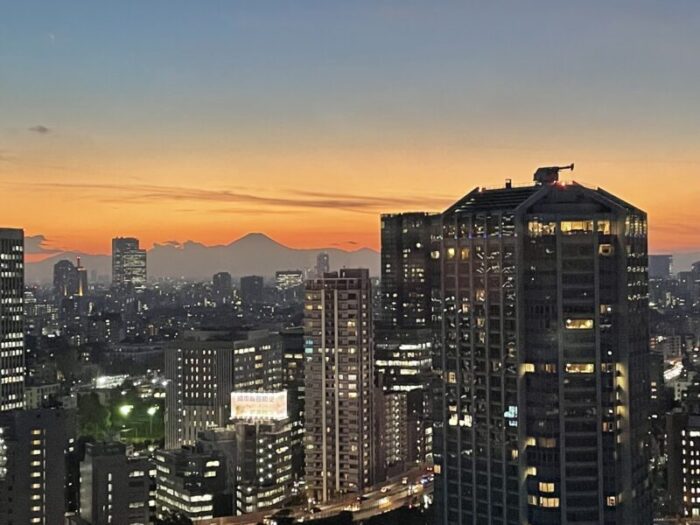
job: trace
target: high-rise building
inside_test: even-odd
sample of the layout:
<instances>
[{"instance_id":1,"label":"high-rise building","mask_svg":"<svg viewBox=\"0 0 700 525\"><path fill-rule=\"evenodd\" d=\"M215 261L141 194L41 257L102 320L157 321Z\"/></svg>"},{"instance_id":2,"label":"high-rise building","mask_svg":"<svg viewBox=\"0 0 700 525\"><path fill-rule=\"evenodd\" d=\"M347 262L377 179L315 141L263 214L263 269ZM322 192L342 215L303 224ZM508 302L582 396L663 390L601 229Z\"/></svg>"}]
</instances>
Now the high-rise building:
<instances>
[{"instance_id":1,"label":"high-rise building","mask_svg":"<svg viewBox=\"0 0 700 525\"><path fill-rule=\"evenodd\" d=\"M23 306L24 296L24 231L19 229L0 228L0 395L0 412L23 407L25 371L24 320Z\"/></svg>"},{"instance_id":2,"label":"high-rise building","mask_svg":"<svg viewBox=\"0 0 700 525\"><path fill-rule=\"evenodd\" d=\"M155 453L157 476L156 505L156 519L163 520L170 514L180 515L191 520L204 519L231 515L233 511L233 498L230 481L227 476L226 458L216 450L202 450L192 447L186 447L176 450L160 450Z\"/></svg>"},{"instance_id":3,"label":"high-rise building","mask_svg":"<svg viewBox=\"0 0 700 525\"><path fill-rule=\"evenodd\" d=\"M198 432L211 428L225 426L230 417L230 396L232 391L276 391L282 388L284 377L282 342L280 337L265 330L247 332L244 338L234 340L228 333L196 331L186 334L186 338L172 342L165 348L165 377L168 382L166 389L165 430L165 448L169 449L195 444Z\"/></svg>"},{"instance_id":4,"label":"high-rise building","mask_svg":"<svg viewBox=\"0 0 700 525\"><path fill-rule=\"evenodd\" d=\"M237 392L232 395L232 422L230 428L234 428L236 440L236 476L236 513L240 514L256 512L279 504L290 496L293 480L292 450L293 426L288 413L287 392L283 390L278 392Z\"/></svg>"},{"instance_id":5,"label":"high-rise building","mask_svg":"<svg viewBox=\"0 0 700 525\"><path fill-rule=\"evenodd\" d=\"M56 299L60 299L73 296L77 294L79 285L78 282L78 274L77 269L71 261L67 260L62 260L53 265L53 277L54 295Z\"/></svg>"},{"instance_id":6,"label":"high-rise building","mask_svg":"<svg viewBox=\"0 0 700 525\"><path fill-rule=\"evenodd\" d=\"M125 445L117 442L107 443L86 443L85 457L80 466L80 516L85 523L95 525L112 523L137 524L147 525L150 521L149 506L149 498L151 462L147 457L128 457Z\"/></svg>"},{"instance_id":7,"label":"high-rise building","mask_svg":"<svg viewBox=\"0 0 700 525\"><path fill-rule=\"evenodd\" d=\"M117 237L112 240L112 281L113 285L121 287L138 288L145 286L147 279L147 251L139 248L139 240L135 238L131 238Z\"/></svg>"},{"instance_id":8,"label":"high-rise building","mask_svg":"<svg viewBox=\"0 0 700 525\"><path fill-rule=\"evenodd\" d=\"M432 349L433 331L427 328L417 329L388 328L375 331L375 373L381 396L383 415L378 421L385 466L389 474L402 470L416 463L428 460L432 451L432 424L431 420L432 398Z\"/></svg>"},{"instance_id":9,"label":"high-rise building","mask_svg":"<svg viewBox=\"0 0 700 525\"><path fill-rule=\"evenodd\" d=\"M667 279L671 277L673 257L672 255L649 255L649 279Z\"/></svg>"},{"instance_id":10,"label":"high-rise building","mask_svg":"<svg viewBox=\"0 0 700 525\"><path fill-rule=\"evenodd\" d=\"M66 455L73 447L73 432L74 418L71 412L63 409L43 408L34 410L16 410L0 413L0 525L38 524L63 525L66 506L65 496L66 482Z\"/></svg>"},{"instance_id":11,"label":"high-rise building","mask_svg":"<svg viewBox=\"0 0 700 525\"><path fill-rule=\"evenodd\" d=\"M233 298L233 287L231 274L227 272L219 272L212 277L212 289L215 300L220 304L227 304L232 302Z\"/></svg>"},{"instance_id":12,"label":"high-rise building","mask_svg":"<svg viewBox=\"0 0 700 525\"><path fill-rule=\"evenodd\" d=\"M304 282L304 273L300 270L282 270L275 273L275 284L279 297L282 302L299 302L303 300Z\"/></svg>"},{"instance_id":13,"label":"high-rise building","mask_svg":"<svg viewBox=\"0 0 700 525\"><path fill-rule=\"evenodd\" d=\"M297 481L304 477L304 439L305 379L304 328L301 326L286 329L280 332L283 341L285 377L284 386L288 393L289 409L289 415L292 425L292 437L291 441L292 455L292 467L293 477Z\"/></svg>"},{"instance_id":14,"label":"high-rise building","mask_svg":"<svg viewBox=\"0 0 700 525\"><path fill-rule=\"evenodd\" d=\"M77 271L77 295L81 297L87 295L88 291L88 276L86 268L82 266L80 256L77 259L76 273Z\"/></svg>"},{"instance_id":15,"label":"high-rise building","mask_svg":"<svg viewBox=\"0 0 700 525\"><path fill-rule=\"evenodd\" d=\"M240 278L240 289L241 299L244 305L247 306L263 302L264 281L262 276L245 276Z\"/></svg>"},{"instance_id":16,"label":"high-rise building","mask_svg":"<svg viewBox=\"0 0 700 525\"><path fill-rule=\"evenodd\" d=\"M430 252L432 230L438 216L430 213L412 212L413 213L387 214L381 216L381 295L382 311L380 317L383 326L407 328L417 328L429 326L431 321L431 304L432 278Z\"/></svg>"},{"instance_id":17,"label":"high-rise building","mask_svg":"<svg viewBox=\"0 0 700 525\"><path fill-rule=\"evenodd\" d=\"M559 167L538 169L533 186L473 190L441 215L441 237L431 246L431 256L440 262L441 315L438 362L443 381L436 408L441 416L434 429L437 524L648 524L652 521L647 441L649 396L648 343L647 214L608 192L558 180Z\"/></svg>"},{"instance_id":18,"label":"high-rise building","mask_svg":"<svg viewBox=\"0 0 700 525\"><path fill-rule=\"evenodd\" d=\"M328 252L320 252L317 256L316 261L315 272L317 277L321 278L326 273L330 272L330 258Z\"/></svg>"},{"instance_id":19,"label":"high-rise building","mask_svg":"<svg viewBox=\"0 0 700 525\"><path fill-rule=\"evenodd\" d=\"M337 494L360 492L374 481L375 460L374 403L374 374L372 300L369 273L367 269L344 269L307 282L305 306L305 375L306 481L311 497L318 501L325 501Z\"/></svg>"}]
</instances>

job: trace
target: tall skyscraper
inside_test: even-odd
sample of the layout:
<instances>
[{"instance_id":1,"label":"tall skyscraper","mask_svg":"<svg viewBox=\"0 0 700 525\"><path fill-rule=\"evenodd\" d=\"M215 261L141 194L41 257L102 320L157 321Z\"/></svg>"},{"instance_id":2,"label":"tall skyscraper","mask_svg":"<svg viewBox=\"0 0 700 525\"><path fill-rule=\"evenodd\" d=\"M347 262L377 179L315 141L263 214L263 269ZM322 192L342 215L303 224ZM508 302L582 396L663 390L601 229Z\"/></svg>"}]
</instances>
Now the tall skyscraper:
<instances>
[{"instance_id":1,"label":"tall skyscraper","mask_svg":"<svg viewBox=\"0 0 700 525\"><path fill-rule=\"evenodd\" d=\"M372 299L369 274L367 269L344 269L339 272L327 273L324 277L308 281L306 285L305 314L305 374L306 482L311 496L318 501L325 501L338 494L360 492L373 482L375 466L374 397Z\"/></svg>"},{"instance_id":2,"label":"tall skyscraper","mask_svg":"<svg viewBox=\"0 0 700 525\"><path fill-rule=\"evenodd\" d=\"M135 238L131 238L117 237L112 240L112 284L121 287L139 288L145 286L147 278L147 251L139 248L139 240Z\"/></svg>"},{"instance_id":3,"label":"tall skyscraper","mask_svg":"<svg viewBox=\"0 0 700 525\"><path fill-rule=\"evenodd\" d=\"M77 257L77 264L76 268L77 276L77 295L81 297L86 295L88 292L88 276L86 268L82 266L80 257Z\"/></svg>"},{"instance_id":4,"label":"tall skyscraper","mask_svg":"<svg viewBox=\"0 0 700 525\"><path fill-rule=\"evenodd\" d=\"M63 259L54 264L53 269L53 279L54 295L57 300L67 297L71 297L77 294L78 288L78 274L75 266L71 261Z\"/></svg>"},{"instance_id":5,"label":"tall skyscraper","mask_svg":"<svg viewBox=\"0 0 700 525\"><path fill-rule=\"evenodd\" d=\"M440 262L441 318L438 360L443 380L437 408L442 416L434 429L437 524L648 524L652 521L647 444L649 392L648 349L647 214L606 191L558 181L558 168L538 169L533 186L515 188L509 183L502 189L475 189L441 215L441 237L431 248L432 257Z\"/></svg>"},{"instance_id":6,"label":"tall skyscraper","mask_svg":"<svg viewBox=\"0 0 700 525\"><path fill-rule=\"evenodd\" d=\"M262 276L245 276L240 278L240 290L242 302L246 307L254 304L263 302L263 292L264 284Z\"/></svg>"},{"instance_id":7,"label":"tall skyscraper","mask_svg":"<svg viewBox=\"0 0 700 525\"><path fill-rule=\"evenodd\" d=\"M227 272L219 272L212 277L212 289L214 297L218 304L226 304L232 302L233 298L233 287L231 274Z\"/></svg>"},{"instance_id":8,"label":"tall skyscraper","mask_svg":"<svg viewBox=\"0 0 700 525\"><path fill-rule=\"evenodd\" d=\"M0 413L0 525L34 524L63 525L66 506L66 469L65 458L72 446L74 419L72 413L65 409L41 409L32 410L16 410Z\"/></svg>"},{"instance_id":9,"label":"tall skyscraper","mask_svg":"<svg viewBox=\"0 0 700 525\"><path fill-rule=\"evenodd\" d=\"M328 252L320 252L317 256L315 270L317 277L321 278L326 273L330 272L330 258Z\"/></svg>"},{"instance_id":10,"label":"tall skyscraper","mask_svg":"<svg viewBox=\"0 0 700 525\"><path fill-rule=\"evenodd\" d=\"M397 214L384 214L381 218L381 296L382 310L380 318L384 327L418 328L429 326L431 321L431 295L432 287L430 249L432 230L438 216L429 213L414 212Z\"/></svg>"},{"instance_id":11,"label":"tall skyscraper","mask_svg":"<svg viewBox=\"0 0 700 525\"><path fill-rule=\"evenodd\" d=\"M24 231L19 229L0 228L0 387L0 412L24 407L25 358L23 310L24 290Z\"/></svg>"}]
</instances>

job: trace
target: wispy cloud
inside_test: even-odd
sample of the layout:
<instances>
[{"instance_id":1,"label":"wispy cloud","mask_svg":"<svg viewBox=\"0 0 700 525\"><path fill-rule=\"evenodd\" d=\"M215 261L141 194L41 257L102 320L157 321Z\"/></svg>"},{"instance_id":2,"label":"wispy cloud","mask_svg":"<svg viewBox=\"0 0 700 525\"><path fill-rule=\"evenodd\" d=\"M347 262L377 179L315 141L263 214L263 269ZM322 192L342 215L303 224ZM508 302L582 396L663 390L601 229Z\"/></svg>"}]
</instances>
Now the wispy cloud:
<instances>
[{"instance_id":1,"label":"wispy cloud","mask_svg":"<svg viewBox=\"0 0 700 525\"><path fill-rule=\"evenodd\" d=\"M149 204L157 201L223 203L253 206L255 211L259 213L261 207L279 211L285 210L324 209L342 210L359 213L375 213L383 211L390 211L396 208L415 207L421 209L440 208L452 202L450 197L422 195L398 195L382 196L316 192L289 190L278 196L267 195L262 192L207 189L173 186L150 185L146 184L129 185L77 183L33 183L33 187L54 191L59 190L69 190L75 195L81 193L86 197L112 204ZM218 210L224 213L236 212L235 209Z\"/></svg>"},{"instance_id":2,"label":"wispy cloud","mask_svg":"<svg viewBox=\"0 0 700 525\"><path fill-rule=\"evenodd\" d=\"M36 125L29 128L28 127L29 131L42 135L50 134L53 130L43 125Z\"/></svg>"},{"instance_id":3,"label":"wispy cloud","mask_svg":"<svg viewBox=\"0 0 700 525\"><path fill-rule=\"evenodd\" d=\"M62 250L50 246L50 240L44 235L38 234L40 235L29 236L25 236L25 253L30 254L48 254L60 252Z\"/></svg>"}]
</instances>

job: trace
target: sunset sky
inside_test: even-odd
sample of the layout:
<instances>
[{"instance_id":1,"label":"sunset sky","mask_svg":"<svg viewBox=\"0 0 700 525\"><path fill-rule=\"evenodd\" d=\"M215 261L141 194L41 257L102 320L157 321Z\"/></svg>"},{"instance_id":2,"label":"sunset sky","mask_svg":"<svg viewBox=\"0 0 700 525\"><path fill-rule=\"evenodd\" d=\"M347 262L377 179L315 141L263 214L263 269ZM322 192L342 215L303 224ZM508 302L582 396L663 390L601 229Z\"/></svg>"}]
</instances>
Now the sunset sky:
<instances>
[{"instance_id":1,"label":"sunset sky","mask_svg":"<svg viewBox=\"0 0 700 525\"><path fill-rule=\"evenodd\" d=\"M576 172L566 177L611 191L649 212L652 252L700 250L700 3L696 0L657 1L515 2L393 1L125 0L113 1L5 1L0 18L0 226L23 227L28 235L44 235L46 249L74 249L107 254L113 235L138 235L146 245L173 240L223 244L250 232L261 232L294 247L378 247L379 212L442 209L476 185L501 185L506 177L527 184L537 166L576 162Z\"/></svg>"}]
</instances>

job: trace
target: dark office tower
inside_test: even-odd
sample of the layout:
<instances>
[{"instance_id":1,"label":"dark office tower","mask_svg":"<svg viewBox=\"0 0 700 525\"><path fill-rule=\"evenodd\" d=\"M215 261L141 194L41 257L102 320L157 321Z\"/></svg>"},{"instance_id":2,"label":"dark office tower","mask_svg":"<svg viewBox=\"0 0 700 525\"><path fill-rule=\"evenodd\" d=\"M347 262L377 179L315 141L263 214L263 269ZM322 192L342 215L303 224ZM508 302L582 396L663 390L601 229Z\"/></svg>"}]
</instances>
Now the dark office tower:
<instances>
[{"instance_id":1,"label":"dark office tower","mask_svg":"<svg viewBox=\"0 0 700 525\"><path fill-rule=\"evenodd\" d=\"M673 259L673 255L649 255L649 279L667 279L671 277L672 263Z\"/></svg>"},{"instance_id":2,"label":"dark office tower","mask_svg":"<svg viewBox=\"0 0 700 525\"><path fill-rule=\"evenodd\" d=\"M128 457L125 445L117 442L109 443L86 443L85 457L80 466L80 516L85 523L93 525L113 523L144 524L149 523L149 493L150 483L149 472L152 467L147 457Z\"/></svg>"},{"instance_id":3,"label":"dark office tower","mask_svg":"<svg viewBox=\"0 0 700 525\"><path fill-rule=\"evenodd\" d=\"M155 454L155 460L157 472L156 515L157 520L165 520L169 515L178 514L192 521L230 515L233 511L233 496L231 492L231 484L227 478L226 457L216 450L200 450L193 447L185 447L177 450L167 451L158 450Z\"/></svg>"},{"instance_id":4,"label":"dark office tower","mask_svg":"<svg viewBox=\"0 0 700 525\"><path fill-rule=\"evenodd\" d=\"M240 417L233 421L231 427L235 429L236 443L236 515L255 512L279 505L291 496L292 480L292 453L291 449L292 423L281 414L275 417L261 417L257 415L250 417Z\"/></svg>"},{"instance_id":5,"label":"dark office tower","mask_svg":"<svg viewBox=\"0 0 700 525\"><path fill-rule=\"evenodd\" d=\"M20 229L0 228L0 389L0 412L23 407L25 371L25 360L23 311L24 289L24 232Z\"/></svg>"},{"instance_id":6,"label":"dark office tower","mask_svg":"<svg viewBox=\"0 0 700 525\"><path fill-rule=\"evenodd\" d=\"M233 289L231 273L226 272L221 272L214 275L212 279L212 289L214 297L218 304L227 304L232 301Z\"/></svg>"},{"instance_id":7,"label":"dark office tower","mask_svg":"<svg viewBox=\"0 0 700 525\"><path fill-rule=\"evenodd\" d=\"M431 293L432 281L431 277L430 244L432 229L431 225L436 221L436 215L427 213L382 214L381 221L381 282L382 310L380 318L384 326L412 328L428 326L431 320Z\"/></svg>"},{"instance_id":8,"label":"dark office tower","mask_svg":"<svg viewBox=\"0 0 700 525\"><path fill-rule=\"evenodd\" d=\"M81 297L87 295L88 289L88 276L86 268L82 266L81 261L79 256L77 259L76 273L77 271L77 295Z\"/></svg>"},{"instance_id":9,"label":"dark office tower","mask_svg":"<svg viewBox=\"0 0 700 525\"><path fill-rule=\"evenodd\" d=\"M61 260L54 265L53 270L54 297L58 300L76 295L78 290L78 274L77 269L71 261L67 260Z\"/></svg>"},{"instance_id":10,"label":"dark office tower","mask_svg":"<svg viewBox=\"0 0 700 525\"><path fill-rule=\"evenodd\" d=\"M324 274L330 272L330 260L328 252L321 252L317 255L315 271L318 278L323 277Z\"/></svg>"},{"instance_id":11,"label":"dark office tower","mask_svg":"<svg viewBox=\"0 0 700 525\"><path fill-rule=\"evenodd\" d=\"M304 421L305 399L305 365L304 342L304 330L301 326L287 329L279 332L283 342L285 375L284 386L288 393L289 409L289 417L292 423L292 469L293 475L296 480L303 478L304 472Z\"/></svg>"},{"instance_id":12,"label":"dark office tower","mask_svg":"<svg viewBox=\"0 0 700 525\"><path fill-rule=\"evenodd\" d=\"M650 524L652 520L647 443L649 395L648 358L647 214L603 190L558 182L558 168L539 169L533 186L474 190L442 214L442 239L434 244L433 256L440 259L442 312L439 356L443 381L439 401L440 420L434 430L437 524Z\"/></svg>"},{"instance_id":13,"label":"dark office tower","mask_svg":"<svg viewBox=\"0 0 700 525\"><path fill-rule=\"evenodd\" d=\"M66 471L65 456L70 446L70 434L69 427L74 420L67 411L60 409L38 409L34 410L16 410L0 414L0 525L38 524L53 525L64 525Z\"/></svg>"},{"instance_id":14,"label":"dark office tower","mask_svg":"<svg viewBox=\"0 0 700 525\"><path fill-rule=\"evenodd\" d=\"M305 373L306 483L311 497L318 501L325 501L338 494L360 492L373 483L375 466L374 453L374 393L372 304L369 272L365 269L344 269L339 272L328 273L322 278L308 281L306 285L305 316Z\"/></svg>"},{"instance_id":15,"label":"dark office tower","mask_svg":"<svg viewBox=\"0 0 700 525\"><path fill-rule=\"evenodd\" d=\"M147 278L147 257L146 250L139 249L139 240L135 238L127 238L119 237L112 240L112 283L117 286L131 288L140 288L145 286Z\"/></svg>"},{"instance_id":16,"label":"dark office tower","mask_svg":"<svg viewBox=\"0 0 700 525\"><path fill-rule=\"evenodd\" d=\"M263 277L259 276L245 276L240 278L240 290L242 302L247 306L263 302Z\"/></svg>"}]
</instances>

